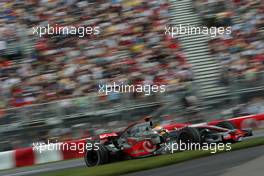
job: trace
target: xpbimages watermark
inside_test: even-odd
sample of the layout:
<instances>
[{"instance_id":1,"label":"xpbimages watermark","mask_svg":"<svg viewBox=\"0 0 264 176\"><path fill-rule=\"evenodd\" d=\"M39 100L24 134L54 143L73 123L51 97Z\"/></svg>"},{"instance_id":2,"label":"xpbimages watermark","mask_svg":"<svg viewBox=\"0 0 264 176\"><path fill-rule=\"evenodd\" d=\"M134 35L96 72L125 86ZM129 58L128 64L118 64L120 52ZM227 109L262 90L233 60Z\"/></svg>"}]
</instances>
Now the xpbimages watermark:
<instances>
[{"instance_id":1,"label":"xpbimages watermark","mask_svg":"<svg viewBox=\"0 0 264 176\"><path fill-rule=\"evenodd\" d=\"M180 152L178 151L195 150L210 151L210 153L214 154L218 151L229 151L233 148L231 148L231 143L191 143L193 142L184 143L180 141L179 142L165 143L165 151L171 153Z\"/></svg>"},{"instance_id":2,"label":"xpbimages watermark","mask_svg":"<svg viewBox=\"0 0 264 176\"><path fill-rule=\"evenodd\" d=\"M219 35L223 35L226 34L228 35L232 33L232 27L211 27L209 28L205 26L201 27L197 26L186 25L178 24L180 25L170 26L166 26L165 29L165 35L168 35L172 37L173 38L177 36L178 35L189 35L187 36L194 35L200 35L200 34L204 35L208 35L213 38L214 38Z\"/></svg>"},{"instance_id":3,"label":"xpbimages watermark","mask_svg":"<svg viewBox=\"0 0 264 176\"><path fill-rule=\"evenodd\" d=\"M52 25L48 24L47 26L34 26L32 29L33 34L38 36L41 37L45 35L75 35L81 38L87 35L96 35L100 34L100 30L99 26L92 27L90 26L59 26L58 24Z\"/></svg>"},{"instance_id":4,"label":"xpbimages watermark","mask_svg":"<svg viewBox=\"0 0 264 176\"><path fill-rule=\"evenodd\" d=\"M139 84L135 85L128 85L121 83L122 84L118 84L114 82L111 84L99 85L99 93L102 94L108 95L110 93L143 93L148 96L149 95L150 95L153 93L162 93L166 91L166 86L164 85L148 85L144 84L144 85Z\"/></svg>"},{"instance_id":5,"label":"xpbimages watermark","mask_svg":"<svg viewBox=\"0 0 264 176\"><path fill-rule=\"evenodd\" d=\"M80 143L71 142L63 143L55 142L55 143L48 141L47 143L41 142L37 142L32 144L33 148L33 150L38 152L41 153L45 151L76 151L79 153L85 153L85 151L94 150L99 150L99 144L101 143L78 142Z\"/></svg>"}]
</instances>

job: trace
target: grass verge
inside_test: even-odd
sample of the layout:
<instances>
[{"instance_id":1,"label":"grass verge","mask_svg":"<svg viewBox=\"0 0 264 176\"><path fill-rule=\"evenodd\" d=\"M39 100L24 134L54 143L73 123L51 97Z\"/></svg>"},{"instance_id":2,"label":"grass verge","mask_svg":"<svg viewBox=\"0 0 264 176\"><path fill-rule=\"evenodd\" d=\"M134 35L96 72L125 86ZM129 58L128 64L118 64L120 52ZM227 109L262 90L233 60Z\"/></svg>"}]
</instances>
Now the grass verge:
<instances>
[{"instance_id":1,"label":"grass verge","mask_svg":"<svg viewBox=\"0 0 264 176\"><path fill-rule=\"evenodd\" d=\"M206 156L213 155L210 151L186 151L183 152L172 154L145 158L119 162L108 164L106 165L89 168L68 169L61 171L54 172L42 174L41 176L98 176L114 176L119 175L145 170L156 168L164 166L178 163L189 160ZM232 151L252 147L262 145L264 145L264 137L249 139L242 142L238 143L232 145ZM216 154L225 152L227 151L217 151Z\"/></svg>"}]
</instances>

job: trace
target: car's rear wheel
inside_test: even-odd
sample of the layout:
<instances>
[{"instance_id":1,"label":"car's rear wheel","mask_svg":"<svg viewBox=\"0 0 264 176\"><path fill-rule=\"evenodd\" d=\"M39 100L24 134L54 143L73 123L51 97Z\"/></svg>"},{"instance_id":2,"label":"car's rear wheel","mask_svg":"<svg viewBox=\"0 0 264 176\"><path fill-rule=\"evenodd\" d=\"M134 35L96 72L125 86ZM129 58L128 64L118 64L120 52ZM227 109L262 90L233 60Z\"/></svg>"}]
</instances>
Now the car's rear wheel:
<instances>
[{"instance_id":1,"label":"car's rear wheel","mask_svg":"<svg viewBox=\"0 0 264 176\"><path fill-rule=\"evenodd\" d=\"M179 131L178 137L178 141L184 143L201 143L202 141L201 136L199 132L196 128L188 127L185 128Z\"/></svg>"},{"instance_id":2,"label":"car's rear wheel","mask_svg":"<svg viewBox=\"0 0 264 176\"><path fill-rule=\"evenodd\" d=\"M221 121L223 122L219 122L216 126L223 127L221 128L226 128L231 130L236 129L235 125L232 123L228 121Z\"/></svg>"},{"instance_id":3,"label":"car's rear wheel","mask_svg":"<svg viewBox=\"0 0 264 176\"><path fill-rule=\"evenodd\" d=\"M85 156L85 162L88 167L90 167L100 165L107 163L108 163L109 159L109 156L107 148L103 145L99 144L101 145L98 145L98 150L94 148L91 150L86 151Z\"/></svg>"}]
</instances>

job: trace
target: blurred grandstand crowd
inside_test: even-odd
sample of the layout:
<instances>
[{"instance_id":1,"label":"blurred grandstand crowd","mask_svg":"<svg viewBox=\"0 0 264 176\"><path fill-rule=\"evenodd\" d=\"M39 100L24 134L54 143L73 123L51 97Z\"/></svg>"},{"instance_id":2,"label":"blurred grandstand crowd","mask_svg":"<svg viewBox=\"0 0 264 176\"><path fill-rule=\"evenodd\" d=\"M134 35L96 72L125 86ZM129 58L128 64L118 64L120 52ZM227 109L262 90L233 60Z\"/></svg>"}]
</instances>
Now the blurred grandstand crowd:
<instances>
[{"instance_id":1,"label":"blurred grandstand crowd","mask_svg":"<svg viewBox=\"0 0 264 176\"><path fill-rule=\"evenodd\" d=\"M207 24L218 26L232 26L232 35L223 35L211 40L209 44L212 54L216 55L223 67L223 83L230 84L229 80L235 77L249 81L255 81L259 79L258 75L256 73L263 71L264 67L264 29L264 5L263 0L222 0L210 1L196 0L195 5L196 9L198 9L202 17L207 20ZM235 21L235 17L239 21L239 25Z\"/></svg>"},{"instance_id":2,"label":"blurred grandstand crowd","mask_svg":"<svg viewBox=\"0 0 264 176\"><path fill-rule=\"evenodd\" d=\"M184 57L177 39L168 38L164 35L164 27L168 22L168 1L164 0L159 1L153 0L101 0L97 1L75 0L6 0L0 2L0 96L0 108L17 107L35 103L41 103L87 95L92 92L98 92L98 84L111 84L112 82L128 84L166 84L182 85L184 82L192 80L192 72ZM71 35L48 35L40 38L32 34L32 28L36 26L45 26L48 24L52 26L100 26L100 35L80 37ZM119 99L119 94L115 95L102 98ZM22 51L26 45L25 41L30 43L27 52ZM14 52L9 52L12 43L16 46Z\"/></svg>"},{"instance_id":3,"label":"blurred grandstand crowd","mask_svg":"<svg viewBox=\"0 0 264 176\"><path fill-rule=\"evenodd\" d=\"M103 84L122 83L126 84L173 85L180 88L184 87L194 79L191 66L187 61L177 38L170 38L164 34L164 28L169 22L169 0L2 0L0 4L0 117L4 115L4 109L79 97L87 96L91 94L98 94L98 87ZM231 76L245 76L250 79L254 79L254 73L262 71L264 62L263 24L264 4L262 0L193 0L195 9L203 19L206 26L232 26L232 34L219 36L208 43L212 52L223 66L223 77L226 84ZM33 34L32 28L38 26L47 26L48 24L52 26L56 25L63 26L71 25L76 27L95 26L100 26L100 35L80 37L72 35L47 35L40 38ZM31 138L11 141L10 148L19 147L23 144L30 145L32 141L45 140L55 136L64 140L72 139L74 130L69 128L61 128L38 134ZM262 100L236 108L236 112L243 110L240 114L260 113L264 111ZM107 96L103 95L99 98L103 100L119 100L121 95L117 94L111 94ZM240 24L233 22L236 17L240 18ZM82 135L77 137L87 137L86 131L82 131ZM134 94L130 99L141 97ZM93 129L100 129L104 124ZM245 110L245 106L251 107Z\"/></svg>"}]
</instances>

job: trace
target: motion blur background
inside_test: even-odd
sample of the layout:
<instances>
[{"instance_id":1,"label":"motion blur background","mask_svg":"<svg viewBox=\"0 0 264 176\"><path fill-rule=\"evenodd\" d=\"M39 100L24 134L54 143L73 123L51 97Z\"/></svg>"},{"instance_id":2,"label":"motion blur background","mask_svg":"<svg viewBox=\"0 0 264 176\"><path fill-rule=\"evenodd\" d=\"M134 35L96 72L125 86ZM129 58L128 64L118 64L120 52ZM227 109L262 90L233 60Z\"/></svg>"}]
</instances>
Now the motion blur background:
<instances>
[{"instance_id":1,"label":"motion blur background","mask_svg":"<svg viewBox=\"0 0 264 176\"><path fill-rule=\"evenodd\" d=\"M219 118L228 118L242 115L264 113L264 101L263 97L264 89L264 40L263 36L264 12L264 0L126 0L0 0L0 7L0 151L8 150L31 146L33 142L44 142L48 140L61 141L84 138L109 130L117 130L136 120L141 119L146 116L152 116L155 121L161 121L165 123L171 120L197 122ZM40 38L32 33L32 28L36 26L46 26L46 24L64 26L100 26L101 35L80 37L71 35L47 35ZM200 34L190 36L182 35L173 38L164 34L166 25L186 25L216 27L225 27L232 26L232 35L219 35L215 38ZM107 95L97 93L99 85L112 84L112 82L130 84L166 85L166 92L146 96L142 93L111 93Z\"/></svg>"}]
</instances>

